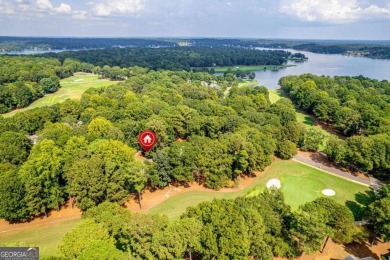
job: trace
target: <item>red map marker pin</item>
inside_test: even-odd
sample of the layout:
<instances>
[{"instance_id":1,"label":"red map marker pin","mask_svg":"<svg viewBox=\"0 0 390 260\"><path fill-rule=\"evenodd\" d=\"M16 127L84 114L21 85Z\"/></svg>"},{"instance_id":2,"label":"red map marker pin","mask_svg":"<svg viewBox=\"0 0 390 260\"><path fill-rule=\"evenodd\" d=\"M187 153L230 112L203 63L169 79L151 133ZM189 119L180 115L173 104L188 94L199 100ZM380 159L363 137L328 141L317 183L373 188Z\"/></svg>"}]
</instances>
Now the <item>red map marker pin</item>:
<instances>
[{"instance_id":1,"label":"red map marker pin","mask_svg":"<svg viewBox=\"0 0 390 260\"><path fill-rule=\"evenodd\" d=\"M141 132L138 138L138 141L142 148L147 152L149 152L153 147L157 141L157 139L156 135L153 131L149 130L144 130L146 131Z\"/></svg>"}]
</instances>

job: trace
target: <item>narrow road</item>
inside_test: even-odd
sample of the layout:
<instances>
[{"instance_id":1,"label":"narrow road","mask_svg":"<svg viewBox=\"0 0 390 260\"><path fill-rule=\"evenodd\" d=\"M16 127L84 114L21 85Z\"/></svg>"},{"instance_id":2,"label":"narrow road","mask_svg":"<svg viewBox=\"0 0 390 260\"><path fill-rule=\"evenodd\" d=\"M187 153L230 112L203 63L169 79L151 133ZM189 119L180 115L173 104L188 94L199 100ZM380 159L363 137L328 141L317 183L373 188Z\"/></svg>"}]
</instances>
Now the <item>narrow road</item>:
<instances>
[{"instance_id":1,"label":"narrow road","mask_svg":"<svg viewBox=\"0 0 390 260\"><path fill-rule=\"evenodd\" d=\"M295 156L294 156L293 160L307 165L318 169L329 174L331 174L342 178L348 180L364 185L368 187L375 186L377 186L381 184L379 181L374 178L370 177L371 178L365 178L351 174L352 173L345 172L332 166L328 164L330 163L324 163L319 160L316 160L311 157L303 156L302 154L304 153L300 152Z\"/></svg>"},{"instance_id":2,"label":"narrow road","mask_svg":"<svg viewBox=\"0 0 390 260\"><path fill-rule=\"evenodd\" d=\"M228 98L227 97L232 87L230 86L229 88L228 86L224 93L224 98Z\"/></svg>"}]
</instances>

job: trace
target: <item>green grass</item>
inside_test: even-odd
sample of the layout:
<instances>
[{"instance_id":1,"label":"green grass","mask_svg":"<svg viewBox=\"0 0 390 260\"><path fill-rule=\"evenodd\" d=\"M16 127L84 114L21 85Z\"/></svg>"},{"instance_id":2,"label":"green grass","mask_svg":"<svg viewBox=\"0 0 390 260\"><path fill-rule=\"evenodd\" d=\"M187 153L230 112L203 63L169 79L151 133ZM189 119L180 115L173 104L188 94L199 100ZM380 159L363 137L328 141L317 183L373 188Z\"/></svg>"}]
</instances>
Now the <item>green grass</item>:
<instances>
[{"instance_id":1,"label":"green grass","mask_svg":"<svg viewBox=\"0 0 390 260\"><path fill-rule=\"evenodd\" d=\"M92 88L106 86L117 83L106 79L99 79L97 75L89 73L76 73L74 76L61 80L61 87L56 93L48 94L32 103L27 107L21 109L17 109L3 115L4 117L8 117L12 116L18 112L26 111L34 108L53 105L54 104L62 102L69 98L74 99L79 99L81 96L87 89Z\"/></svg>"},{"instance_id":2,"label":"green grass","mask_svg":"<svg viewBox=\"0 0 390 260\"><path fill-rule=\"evenodd\" d=\"M77 220L72 220L50 224L22 230L10 231L11 232L0 233L0 246L38 246L40 249L40 254L41 258L43 257L54 256L58 255L58 246L64 234L68 232L76 226L82 219L75 219Z\"/></svg>"},{"instance_id":3,"label":"green grass","mask_svg":"<svg viewBox=\"0 0 390 260\"><path fill-rule=\"evenodd\" d=\"M269 97L270 101L272 104L277 102L277 101L283 97L283 95L278 91L274 89L270 89L268 90L269 92Z\"/></svg>"},{"instance_id":4,"label":"green grass","mask_svg":"<svg viewBox=\"0 0 390 260\"><path fill-rule=\"evenodd\" d=\"M324 189L332 189L336 191L336 195L330 198L332 198L343 205L347 201L355 201L355 194L361 193L367 191L368 187L325 173L321 171L303 164L293 161L285 161L279 160L273 164L271 168L267 171L266 176L262 176L261 185L256 186L253 190L248 193L248 196L252 196L256 195L262 191L267 181L272 178L276 178L281 180L282 187L281 190L285 196L286 203L295 209L300 205L313 200L319 197L323 197L321 191Z\"/></svg>"},{"instance_id":5,"label":"green grass","mask_svg":"<svg viewBox=\"0 0 390 260\"><path fill-rule=\"evenodd\" d=\"M239 89L241 87L254 87L258 85L258 81L256 80L247 79L244 79L240 80L240 81L238 85Z\"/></svg>"},{"instance_id":6,"label":"green grass","mask_svg":"<svg viewBox=\"0 0 390 260\"><path fill-rule=\"evenodd\" d=\"M295 210L298 206L322 196L321 191L327 188L335 190L336 194L333 198L340 203L344 204L348 200L354 201L357 193L366 191L368 188L362 185L334 176L328 174L321 171L297 162L289 161L276 160L269 169L257 176L253 184L242 190L235 192L222 192L218 193L212 192L200 192L196 191L188 192L177 195L154 207L147 211L149 214L165 214L174 219L179 217L185 210L189 206L195 206L201 202L213 200L213 198L222 199L231 199L243 195L253 196L260 193L264 189L267 182L273 178L277 178L281 180L282 184L282 191L285 195L286 201Z\"/></svg>"},{"instance_id":7,"label":"green grass","mask_svg":"<svg viewBox=\"0 0 390 260\"><path fill-rule=\"evenodd\" d=\"M220 67L214 67L215 72L218 73L222 73L226 72L229 68L233 70L239 69L242 71L253 71L272 70L276 70L287 67L292 66L296 66L294 65L284 65L280 66L276 65L259 65L255 66L238 66Z\"/></svg>"}]
</instances>

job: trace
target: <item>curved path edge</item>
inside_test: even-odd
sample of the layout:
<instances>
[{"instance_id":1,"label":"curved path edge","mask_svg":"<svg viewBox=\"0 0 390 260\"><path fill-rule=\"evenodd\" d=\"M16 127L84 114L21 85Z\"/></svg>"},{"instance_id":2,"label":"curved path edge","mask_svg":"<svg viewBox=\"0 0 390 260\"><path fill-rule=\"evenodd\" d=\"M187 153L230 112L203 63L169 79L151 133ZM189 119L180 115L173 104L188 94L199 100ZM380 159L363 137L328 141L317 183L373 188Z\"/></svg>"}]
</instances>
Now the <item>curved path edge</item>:
<instances>
[{"instance_id":1,"label":"curved path edge","mask_svg":"<svg viewBox=\"0 0 390 260\"><path fill-rule=\"evenodd\" d=\"M336 168L327 166L321 163L313 161L312 159L304 157L298 154L299 155L294 156L292 160L306 165L313 168L317 169L321 171L346 180L359 184L369 187L371 187L373 182L373 181L377 183L378 182L376 179L372 178L368 179L357 176L355 176L347 172L342 171Z\"/></svg>"}]
</instances>

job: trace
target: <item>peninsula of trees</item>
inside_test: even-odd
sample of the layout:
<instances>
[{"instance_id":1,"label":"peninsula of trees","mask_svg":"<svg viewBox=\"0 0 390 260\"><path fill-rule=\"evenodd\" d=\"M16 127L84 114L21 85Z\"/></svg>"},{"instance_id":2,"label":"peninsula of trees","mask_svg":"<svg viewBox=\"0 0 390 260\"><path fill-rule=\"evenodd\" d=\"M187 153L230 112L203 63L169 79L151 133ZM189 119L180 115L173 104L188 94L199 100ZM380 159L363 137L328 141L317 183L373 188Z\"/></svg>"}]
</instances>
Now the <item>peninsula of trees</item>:
<instances>
[{"instance_id":1,"label":"peninsula of trees","mask_svg":"<svg viewBox=\"0 0 390 260\"><path fill-rule=\"evenodd\" d=\"M258 50L245 48L227 47L183 47L161 48L111 48L100 50L90 50L70 52L52 53L42 54L43 57L47 57L58 58L61 62L67 58L70 58L102 67L106 65L124 67L140 66L155 70L161 69L174 70L182 70L189 71L193 67L218 67L242 65L282 65L286 63L291 53L284 51Z\"/></svg>"}]
</instances>

